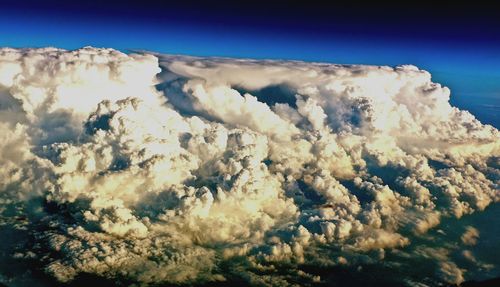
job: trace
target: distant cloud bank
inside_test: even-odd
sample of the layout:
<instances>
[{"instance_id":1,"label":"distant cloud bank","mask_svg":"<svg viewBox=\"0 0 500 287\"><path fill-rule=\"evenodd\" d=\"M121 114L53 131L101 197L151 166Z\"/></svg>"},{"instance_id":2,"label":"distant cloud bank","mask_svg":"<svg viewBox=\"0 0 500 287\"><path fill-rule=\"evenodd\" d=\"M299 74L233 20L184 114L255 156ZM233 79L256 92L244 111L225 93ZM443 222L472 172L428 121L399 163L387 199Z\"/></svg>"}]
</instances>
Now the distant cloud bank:
<instances>
[{"instance_id":1,"label":"distant cloud bank","mask_svg":"<svg viewBox=\"0 0 500 287\"><path fill-rule=\"evenodd\" d=\"M457 239L434 232L443 221L481 211L500 200L500 132L492 126L481 124L473 115L449 105L450 89L432 82L430 74L413 66L394 67L188 57L153 54L126 54L113 50L88 47L73 51L54 49L0 49L0 237L12 238L0 249L0 269L12 264L10 271L0 271L0 282L16 287L36 280L36 271L62 283L70 283L86 274L124 284L239 282L259 286L312 285L336 280L321 270L346 270L341 274L361 274L365 266L381 266L398 274L393 283L404 285L459 283L484 270L499 271L498 266L479 261L469 249L482 239L478 229L463 225ZM373 273L372 278L386 280L384 273Z\"/></svg>"}]
</instances>

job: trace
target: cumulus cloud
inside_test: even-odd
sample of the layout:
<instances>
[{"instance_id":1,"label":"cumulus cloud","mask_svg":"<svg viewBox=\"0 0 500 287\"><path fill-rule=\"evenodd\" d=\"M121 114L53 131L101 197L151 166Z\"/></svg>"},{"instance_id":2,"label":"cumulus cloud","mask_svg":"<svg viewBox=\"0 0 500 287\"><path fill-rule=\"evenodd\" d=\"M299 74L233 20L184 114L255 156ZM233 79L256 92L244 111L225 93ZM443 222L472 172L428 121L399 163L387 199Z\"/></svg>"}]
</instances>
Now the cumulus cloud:
<instances>
[{"instance_id":1,"label":"cumulus cloud","mask_svg":"<svg viewBox=\"0 0 500 287\"><path fill-rule=\"evenodd\" d=\"M463 243L463 244L470 245L474 245L476 244L479 237L479 233L477 229L471 226L467 226L466 230L463 235L462 233L461 239Z\"/></svg>"},{"instance_id":2,"label":"cumulus cloud","mask_svg":"<svg viewBox=\"0 0 500 287\"><path fill-rule=\"evenodd\" d=\"M277 61L262 61L189 57L152 54L126 54L113 50L88 47L73 51L54 49L0 49L0 154L1 226L15 229L26 244L6 247L0 256L32 261L41 272L60 282L71 282L86 273L123 284L130 282L142 284L174 283L189 284L237 280L257 285L279 286L328 282L320 268L356 270L381 260L396 268L414 260L432 261L438 272L431 272L435 282L461 283L469 274L448 255L451 249L434 252L423 243L443 219L460 218L500 201L499 184L500 132L492 126L481 124L473 115L449 105L450 89L432 82L430 74L413 66L386 67ZM470 225L458 241L470 246L476 244L480 233ZM5 283L21 284L15 275L1 274ZM408 275L399 284L425 279ZM461 257L474 258L471 252L465 251Z\"/></svg>"}]
</instances>

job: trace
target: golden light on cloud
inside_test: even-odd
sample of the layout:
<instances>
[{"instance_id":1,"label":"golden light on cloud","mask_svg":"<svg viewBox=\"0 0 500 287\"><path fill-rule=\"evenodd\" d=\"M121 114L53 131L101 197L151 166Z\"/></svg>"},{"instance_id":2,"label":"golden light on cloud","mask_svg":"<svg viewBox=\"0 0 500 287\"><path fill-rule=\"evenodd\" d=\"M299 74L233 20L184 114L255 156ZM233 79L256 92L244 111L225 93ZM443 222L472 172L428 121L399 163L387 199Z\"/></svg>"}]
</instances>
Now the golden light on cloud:
<instances>
[{"instance_id":1,"label":"golden light on cloud","mask_svg":"<svg viewBox=\"0 0 500 287\"><path fill-rule=\"evenodd\" d=\"M500 131L475 119L471 114L449 105L450 89L432 82L430 74L413 66L388 67L186 57L151 54L126 54L113 50L88 47L73 51L54 49L0 49L0 195L0 224L13 229L18 236L35 240L15 253L17 259L33 260L44 273L61 282L70 282L83 273L142 284L179 283L186 284L224 281L238 272L250 284L290 286L298 279L311 285L324 279L313 271L306 272L304 266L355 266L389 258L396 264L408 264L408 258L431 261L437 266L435 276L443 282L460 283L468 272L453 261L449 251L424 246L422 242L446 218L457 218L480 211L500 200L498 159L500 155ZM463 245L474 245L480 234L472 226L461 236ZM14 247L8 246L0 256L10 256ZM286 266L287 272L280 272L280 266Z\"/></svg>"}]
</instances>

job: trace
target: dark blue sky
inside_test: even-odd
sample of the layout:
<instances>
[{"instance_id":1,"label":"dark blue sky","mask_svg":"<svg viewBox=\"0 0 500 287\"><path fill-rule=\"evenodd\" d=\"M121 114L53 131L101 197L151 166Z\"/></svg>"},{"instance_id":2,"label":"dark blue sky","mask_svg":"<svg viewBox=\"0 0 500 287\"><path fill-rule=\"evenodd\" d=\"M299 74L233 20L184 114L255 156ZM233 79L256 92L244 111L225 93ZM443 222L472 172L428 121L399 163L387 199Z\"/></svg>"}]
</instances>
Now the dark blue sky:
<instances>
[{"instance_id":1,"label":"dark blue sky","mask_svg":"<svg viewBox=\"0 0 500 287\"><path fill-rule=\"evenodd\" d=\"M73 49L88 45L103 47L111 47L123 50L143 49L166 53L212 56L289 59L343 63L381 64L394 65L411 63L432 72L435 80L452 88L452 102L462 108L468 109L484 122L500 126L500 11L490 2L475 1L470 3L407 1L403 4L392 4L373 1L369 5L357 0L350 4L323 4L319 1L209 1L175 1L118 1L23 1L0 1L0 46L27 47L52 46Z\"/></svg>"}]
</instances>

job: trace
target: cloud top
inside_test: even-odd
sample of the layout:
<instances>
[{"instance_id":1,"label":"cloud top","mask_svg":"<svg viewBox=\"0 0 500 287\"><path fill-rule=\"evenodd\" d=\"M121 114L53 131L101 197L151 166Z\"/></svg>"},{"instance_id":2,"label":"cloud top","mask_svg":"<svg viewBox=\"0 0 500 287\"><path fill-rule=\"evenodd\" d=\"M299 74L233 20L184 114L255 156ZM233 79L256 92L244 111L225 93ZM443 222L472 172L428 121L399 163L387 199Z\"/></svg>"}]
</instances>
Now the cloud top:
<instances>
[{"instance_id":1,"label":"cloud top","mask_svg":"<svg viewBox=\"0 0 500 287\"><path fill-rule=\"evenodd\" d=\"M443 220L456 220L500 201L499 184L500 132L492 126L481 124L473 115L449 105L450 89L432 82L430 74L413 66L387 67L296 62L201 58L152 54L126 54L113 50L88 47L73 51L54 49L0 49L0 164L1 225L23 239L23 244L10 245L1 251L2 260L35 262L36 268L59 282L72 282L86 273L126 285L130 282L145 284L171 283L190 284L238 280L253 285L283 286L288 285L326 283L331 279L320 270L354 270L383 261L388 268L407 270L417 262L437 267L418 275L408 271L396 283L410 285L432 277L430 284L457 283L474 276L473 271L455 259L456 247L432 245L432 238L452 238L435 232ZM479 231L470 225L453 241L470 248L480 240ZM21 285L28 275L6 274L0 275L0 281ZM478 261L467 249L460 256L478 266L491 266Z\"/></svg>"}]
</instances>

